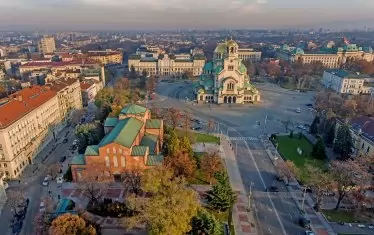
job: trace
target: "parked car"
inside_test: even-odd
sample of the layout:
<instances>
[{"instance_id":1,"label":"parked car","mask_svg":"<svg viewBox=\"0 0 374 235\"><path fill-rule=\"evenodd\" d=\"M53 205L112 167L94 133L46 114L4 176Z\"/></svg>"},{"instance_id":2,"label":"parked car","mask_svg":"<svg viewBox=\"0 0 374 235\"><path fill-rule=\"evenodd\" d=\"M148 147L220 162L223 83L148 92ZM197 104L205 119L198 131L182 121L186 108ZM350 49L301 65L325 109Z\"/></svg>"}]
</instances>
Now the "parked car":
<instances>
[{"instance_id":1,"label":"parked car","mask_svg":"<svg viewBox=\"0 0 374 235\"><path fill-rule=\"evenodd\" d=\"M63 141L64 144L68 142L68 139L66 137Z\"/></svg>"},{"instance_id":2,"label":"parked car","mask_svg":"<svg viewBox=\"0 0 374 235\"><path fill-rule=\"evenodd\" d=\"M278 187L274 186L272 186L268 188L267 191L270 192L279 192L279 191Z\"/></svg>"},{"instance_id":3,"label":"parked car","mask_svg":"<svg viewBox=\"0 0 374 235\"><path fill-rule=\"evenodd\" d=\"M62 176L58 176L56 179L56 181L58 184L63 183L63 177Z\"/></svg>"},{"instance_id":4,"label":"parked car","mask_svg":"<svg viewBox=\"0 0 374 235\"><path fill-rule=\"evenodd\" d=\"M305 231L305 235L315 235L315 233L309 230L307 231Z\"/></svg>"},{"instance_id":5,"label":"parked car","mask_svg":"<svg viewBox=\"0 0 374 235\"><path fill-rule=\"evenodd\" d=\"M64 156L60 158L60 163L62 163L66 160L66 156Z\"/></svg>"},{"instance_id":6,"label":"parked car","mask_svg":"<svg viewBox=\"0 0 374 235\"><path fill-rule=\"evenodd\" d=\"M45 210L45 204L43 201L41 202L40 203L39 211L41 212L44 212Z\"/></svg>"},{"instance_id":7,"label":"parked car","mask_svg":"<svg viewBox=\"0 0 374 235\"><path fill-rule=\"evenodd\" d=\"M306 229L310 229L310 227L311 221L308 219L304 217L300 217L299 220L299 225L304 228Z\"/></svg>"},{"instance_id":8,"label":"parked car","mask_svg":"<svg viewBox=\"0 0 374 235\"><path fill-rule=\"evenodd\" d=\"M46 176L43 181L42 184L44 186L48 186L49 182L49 178L50 177Z\"/></svg>"}]
</instances>

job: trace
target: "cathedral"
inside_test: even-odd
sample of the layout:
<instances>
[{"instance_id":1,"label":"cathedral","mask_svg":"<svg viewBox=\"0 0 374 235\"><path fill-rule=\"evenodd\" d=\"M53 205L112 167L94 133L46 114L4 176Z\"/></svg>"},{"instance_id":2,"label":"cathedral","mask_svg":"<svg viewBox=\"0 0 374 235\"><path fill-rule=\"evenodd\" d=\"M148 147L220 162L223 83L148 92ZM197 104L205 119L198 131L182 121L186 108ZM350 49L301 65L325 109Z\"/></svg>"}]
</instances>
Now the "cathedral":
<instances>
[{"instance_id":1,"label":"cathedral","mask_svg":"<svg viewBox=\"0 0 374 235\"><path fill-rule=\"evenodd\" d=\"M259 92L250 82L246 67L242 62L242 59L239 58L238 49L238 44L233 40L229 40L218 44L214 52L213 60L206 63L199 80L195 85L195 90L196 98L199 103L215 103L219 104L224 103L236 103L240 104L247 103L255 103L260 100L260 96Z\"/></svg>"}]
</instances>

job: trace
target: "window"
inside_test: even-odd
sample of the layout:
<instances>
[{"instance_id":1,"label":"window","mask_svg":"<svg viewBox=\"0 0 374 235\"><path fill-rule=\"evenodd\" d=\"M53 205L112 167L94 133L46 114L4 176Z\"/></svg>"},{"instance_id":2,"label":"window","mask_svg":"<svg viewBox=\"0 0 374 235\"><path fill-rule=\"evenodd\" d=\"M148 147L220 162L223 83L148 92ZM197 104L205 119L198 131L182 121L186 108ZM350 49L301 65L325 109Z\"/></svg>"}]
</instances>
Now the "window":
<instances>
[{"instance_id":1,"label":"window","mask_svg":"<svg viewBox=\"0 0 374 235\"><path fill-rule=\"evenodd\" d=\"M228 66L228 70L231 71L235 70L234 69L234 66L230 65L232 66Z\"/></svg>"},{"instance_id":2,"label":"window","mask_svg":"<svg viewBox=\"0 0 374 235\"><path fill-rule=\"evenodd\" d=\"M110 153L110 149L108 147L107 149L107 153Z\"/></svg>"},{"instance_id":3,"label":"window","mask_svg":"<svg viewBox=\"0 0 374 235\"><path fill-rule=\"evenodd\" d=\"M126 166L126 163L125 156L121 156L121 166L124 167Z\"/></svg>"},{"instance_id":4,"label":"window","mask_svg":"<svg viewBox=\"0 0 374 235\"><path fill-rule=\"evenodd\" d=\"M234 84L233 83L229 83L228 85L227 83L227 90L234 90Z\"/></svg>"},{"instance_id":5,"label":"window","mask_svg":"<svg viewBox=\"0 0 374 235\"><path fill-rule=\"evenodd\" d=\"M110 167L110 163L109 156L105 156L105 161L106 167Z\"/></svg>"},{"instance_id":6,"label":"window","mask_svg":"<svg viewBox=\"0 0 374 235\"><path fill-rule=\"evenodd\" d=\"M7 168L7 164L5 162L4 164L4 168Z\"/></svg>"},{"instance_id":7,"label":"window","mask_svg":"<svg viewBox=\"0 0 374 235\"><path fill-rule=\"evenodd\" d=\"M369 153L370 149L370 145L369 147L368 145L366 153Z\"/></svg>"},{"instance_id":8,"label":"window","mask_svg":"<svg viewBox=\"0 0 374 235\"><path fill-rule=\"evenodd\" d=\"M113 156L113 163L114 167L118 167L118 161L117 156Z\"/></svg>"},{"instance_id":9,"label":"window","mask_svg":"<svg viewBox=\"0 0 374 235\"><path fill-rule=\"evenodd\" d=\"M117 148L113 147L113 153L116 154L116 149Z\"/></svg>"},{"instance_id":10,"label":"window","mask_svg":"<svg viewBox=\"0 0 374 235\"><path fill-rule=\"evenodd\" d=\"M122 153L122 149L120 147L119 152L121 155Z\"/></svg>"}]
</instances>

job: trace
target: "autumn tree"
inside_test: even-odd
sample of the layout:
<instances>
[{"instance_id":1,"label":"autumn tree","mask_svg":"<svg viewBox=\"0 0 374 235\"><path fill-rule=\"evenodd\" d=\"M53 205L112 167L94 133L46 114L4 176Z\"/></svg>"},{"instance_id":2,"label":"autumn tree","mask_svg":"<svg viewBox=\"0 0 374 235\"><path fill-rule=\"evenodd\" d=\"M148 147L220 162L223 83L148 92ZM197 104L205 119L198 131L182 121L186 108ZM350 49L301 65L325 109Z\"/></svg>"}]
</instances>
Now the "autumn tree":
<instances>
[{"instance_id":1,"label":"autumn tree","mask_svg":"<svg viewBox=\"0 0 374 235\"><path fill-rule=\"evenodd\" d=\"M88 145L94 145L100 142L102 138L104 135L104 131L102 125L97 123L88 123L86 124L82 124L77 126L75 130L75 134L78 140L78 152L83 154L85 150Z\"/></svg>"},{"instance_id":2,"label":"autumn tree","mask_svg":"<svg viewBox=\"0 0 374 235\"><path fill-rule=\"evenodd\" d=\"M189 112L185 112L183 116L182 117L182 126L184 130L185 134L185 136L187 136L192 126L192 121L191 123L192 118L192 114Z\"/></svg>"},{"instance_id":3,"label":"autumn tree","mask_svg":"<svg viewBox=\"0 0 374 235\"><path fill-rule=\"evenodd\" d=\"M85 109L76 109L78 110L73 110L71 114L71 119L70 119L72 124L75 125L79 124L81 120L87 112L87 110Z\"/></svg>"},{"instance_id":4,"label":"autumn tree","mask_svg":"<svg viewBox=\"0 0 374 235\"><path fill-rule=\"evenodd\" d=\"M345 160L349 158L352 152L353 145L353 141L349 127L345 123L338 128L338 129L336 137L334 144L333 149L334 152L340 155L340 160Z\"/></svg>"},{"instance_id":5,"label":"autumn tree","mask_svg":"<svg viewBox=\"0 0 374 235\"><path fill-rule=\"evenodd\" d=\"M148 78L146 82L146 90L151 93L155 91L156 89L156 78L153 76L152 76Z\"/></svg>"},{"instance_id":6,"label":"autumn tree","mask_svg":"<svg viewBox=\"0 0 374 235\"><path fill-rule=\"evenodd\" d=\"M138 212L132 217L126 218L125 223L127 228L130 229L134 227L138 224L146 224L149 233L155 235L166 235L185 234L192 230L191 223L192 218L196 216L199 206L199 202L195 191L185 186L185 179L178 177L174 178L173 172L169 169L162 167L154 167L156 168L147 169L142 176L142 190L150 195L148 198L139 198L131 197L128 199L130 208Z\"/></svg>"},{"instance_id":7,"label":"autumn tree","mask_svg":"<svg viewBox=\"0 0 374 235\"><path fill-rule=\"evenodd\" d=\"M123 173L122 178L123 185L127 188L127 191L136 195L139 195L141 192L141 171L142 170L134 168L136 169L125 171L127 172Z\"/></svg>"},{"instance_id":8,"label":"autumn tree","mask_svg":"<svg viewBox=\"0 0 374 235\"><path fill-rule=\"evenodd\" d=\"M114 86L116 89L121 90L125 90L130 89L131 85L129 79L127 78L121 78L117 80Z\"/></svg>"},{"instance_id":9,"label":"autumn tree","mask_svg":"<svg viewBox=\"0 0 374 235\"><path fill-rule=\"evenodd\" d=\"M59 216L55 219L52 222L51 226L49 230L50 234L57 235L67 235L65 234L74 235L96 235L96 229L91 225L87 224L87 223L84 219L77 215L74 215L69 213L65 213L65 214Z\"/></svg>"},{"instance_id":10,"label":"autumn tree","mask_svg":"<svg viewBox=\"0 0 374 235\"><path fill-rule=\"evenodd\" d=\"M20 190L16 189L8 189L7 192L7 203L11 208L14 214L18 213L17 212L17 207L23 203L25 202L26 198L24 192Z\"/></svg>"},{"instance_id":11,"label":"autumn tree","mask_svg":"<svg viewBox=\"0 0 374 235\"><path fill-rule=\"evenodd\" d=\"M52 177L52 179L55 179L58 175L60 172L61 167L60 164L56 163L51 165L47 168L46 173Z\"/></svg>"},{"instance_id":12,"label":"autumn tree","mask_svg":"<svg viewBox=\"0 0 374 235\"><path fill-rule=\"evenodd\" d=\"M192 178L194 175L197 165L196 167L196 162L192 157L192 156L187 153L185 153L180 151L175 154L176 155L170 156L168 156L165 161L165 165L172 169L173 169L175 176L180 177L178 176L183 176L187 178Z\"/></svg>"},{"instance_id":13,"label":"autumn tree","mask_svg":"<svg viewBox=\"0 0 374 235\"><path fill-rule=\"evenodd\" d=\"M183 136L180 141L180 151L182 151L184 153L188 154L189 156L193 156L193 151L189 138L187 136Z\"/></svg>"},{"instance_id":14,"label":"autumn tree","mask_svg":"<svg viewBox=\"0 0 374 235\"><path fill-rule=\"evenodd\" d=\"M306 185L313 189L313 193L315 196L316 200L315 207L316 211L319 211L321 205L326 194L325 193L331 190L332 184L332 178L329 172L323 171L321 168L313 166L314 165L307 164L304 169L305 169L305 174L309 177L305 177L305 185Z\"/></svg>"},{"instance_id":15,"label":"autumn tree","mask_svg":"<svg viewBox=\"0 0 374 235\"><path fill-rule=\"evenodd\" d=\"M162 118L161 111L156 105L152 103L150 109L152 117L153 118L157 119Z\"/></svg>"},{"instance_id":16,"label":"autumn tree","mask_svg":"<svg viewBox=\"0 0 374 235\"><path fill-rule=\"evenodd\" d=\"M326 152L324 142L322 138L318 138L316 143L313 146L313 148L311 154L314 158L318 159L325 160L327 156L326 157Z\"/></svg>"},{"instance_id":17,"label":"autumn tree","mask_svg":"<svg viewBox=\"0 0 374 235\"><path fill-rule=\"evenodd\" d=\"M214 179L214 175L218 172L222 171L223 169L223 167L221 159L218 153L219 152L209 152L205 154L204 154L201 160L200 167L207 177L207 179L211 185Z\"/></svg>"},{"instance_id":18,"label":"autumn tree","mask_svg":"<svg viewBox=\"0 0 374 235\"><path fill-rule=\"evenodd\" d=\"M180 111L175 108L169 108L166 113L166 120L171 126L173 130L176 128L179 122L181 115Z\"/></svg>"},{"instance_id":19,"label":"autumn tree","mask_svg":"<svg viewBox=\"0 0 374 235\"><path fill-rule=\"evenodd\" d=\"M192 229L190 232L191 235L222 235L224 234L224 230L222 224L215 218L213 214L202 208L199 208L197 215L193 217L191 223Z\"/></svg>"},{"instance_id":20,"label":"autumn tree","mask_svg":"<svg viewBox=\"0 0 374 235\"><path fill-rule=\"evenodd\" d=\"M173 129L170 133L168 140L166 144L167 144L167 153L169 156L173 156L177 154L179 152L180 146L180 141L175 131Z\"/></svg>"},{"instance_id":21,"label":"autumn tree","mask_svg":"<svg viewBox=\"0 0 374 235\"><path fill-rule=\"evenodd\" d=\"M298 168L296 166L292 161L288 160L284 161L282 160L278 160L276 163L276 168L278 173L280 177L285 178L287 181L288 184L290 180L293 179L298 176L299 172Z\"/></svg>"}]
</instances>

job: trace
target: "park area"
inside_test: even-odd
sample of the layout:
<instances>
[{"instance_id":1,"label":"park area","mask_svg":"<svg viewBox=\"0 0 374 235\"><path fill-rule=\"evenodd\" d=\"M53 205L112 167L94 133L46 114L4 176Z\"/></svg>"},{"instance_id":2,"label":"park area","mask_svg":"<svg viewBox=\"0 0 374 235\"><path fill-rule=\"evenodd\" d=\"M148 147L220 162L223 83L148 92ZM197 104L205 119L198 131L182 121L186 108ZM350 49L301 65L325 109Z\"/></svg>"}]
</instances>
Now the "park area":
<instances>
[{"instance_id":1,"label":"park area","mask_svg":"<svg viewBox=\"0 0 374 235\"><path fill-rule=\"evenodd\" d=\"M305 164L309 164L321 168L325 168L325 161L313 158L311 154L313 146L303 135L300 139L299 136L295 136L291 139L289 135L283 136L277 136L273 142L278 145L278 151L284 159L292 161L301 172L301 181L309 176L303 174L305 166ZM298 147L301 151L301 153L298 152Z\"/></svg>"}]
</instances>

